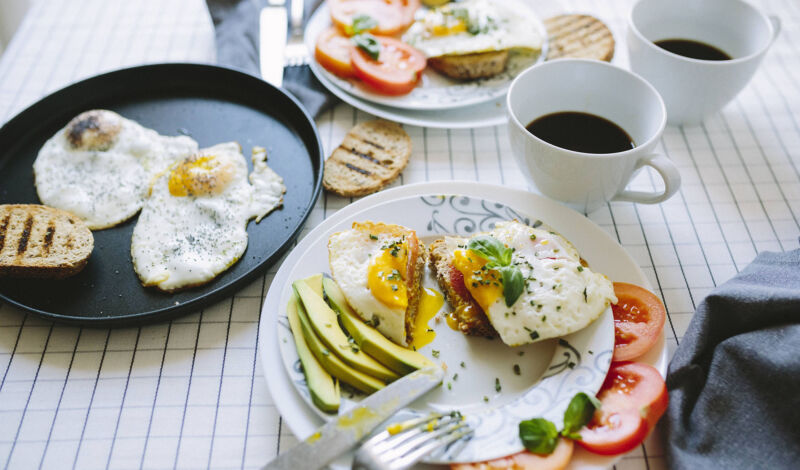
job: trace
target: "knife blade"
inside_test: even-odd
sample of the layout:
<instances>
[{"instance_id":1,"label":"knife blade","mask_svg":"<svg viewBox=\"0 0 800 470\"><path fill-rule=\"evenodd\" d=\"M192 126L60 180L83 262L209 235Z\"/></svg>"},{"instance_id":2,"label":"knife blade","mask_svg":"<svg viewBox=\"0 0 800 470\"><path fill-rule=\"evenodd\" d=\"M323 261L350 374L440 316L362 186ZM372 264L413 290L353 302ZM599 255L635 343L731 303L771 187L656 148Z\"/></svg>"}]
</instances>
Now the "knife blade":
<instances>
[{"instance_id":1,"label":"knife blade","mask_svg":"<svg viewBox=\"0 0 800 470\"><path fill-rule=\"evenodd\" d=\"M277 87L282 87L284 60L284 51L287 40L287 16L285 0L271 0L268 5L261 10L260 17L260 68L262 79Z\"/></svg>"},{"instance_id":2,"label":"knife blade","mask_svg":"<svg viewBox=\"0 0 800 470\"><path fill-rule=\"evenodd\" d=\"M392 383L363 400L347 412L326 424L304 441L267 464L262 470L275 470L320 469L340 455L353 447L366 437L379 425L398 411L441 383L444 373L441 367L429 367L414 372Z\"/></svg>"}]
</instances>

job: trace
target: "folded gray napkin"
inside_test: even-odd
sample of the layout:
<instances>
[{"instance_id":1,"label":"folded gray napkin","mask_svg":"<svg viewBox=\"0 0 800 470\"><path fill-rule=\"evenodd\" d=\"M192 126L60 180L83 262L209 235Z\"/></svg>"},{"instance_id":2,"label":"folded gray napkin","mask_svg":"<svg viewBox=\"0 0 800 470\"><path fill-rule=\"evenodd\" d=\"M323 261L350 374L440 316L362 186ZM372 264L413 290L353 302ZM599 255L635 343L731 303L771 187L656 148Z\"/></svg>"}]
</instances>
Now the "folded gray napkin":
<instances>
[{"instance_id":1,"label":"folded gray napkin","mask_svg":"<svg viewBox=\"0 0 800 470\"><path fill-rule=\"evenodd\" d=\"M206 2L214 24L218 64L240 70L255 76L260 76L259 57L259 23L260 11L266 4L266 0L207 0ZM295 96L312 116L317 116L338 101L313 75L308 66L285 68L283 87ZM305 0L305 18L307 19L320 0ZM292 0L287 0L287 11Z\"/></svg>"},{"instance_id":2,"label":"folded gray napkin","mask_svg":"<svg viewBox=\"0 0 800 470\"><path fill-rule=\"evenodd\" d=\"M800 250L782 253L761 253L748 267L726 283L718 287L700 304L678 349L670 364L667 379L670 402L664 421L666 436L666 456L671 469L800 469Z\"/></svg>"}]
</instances>

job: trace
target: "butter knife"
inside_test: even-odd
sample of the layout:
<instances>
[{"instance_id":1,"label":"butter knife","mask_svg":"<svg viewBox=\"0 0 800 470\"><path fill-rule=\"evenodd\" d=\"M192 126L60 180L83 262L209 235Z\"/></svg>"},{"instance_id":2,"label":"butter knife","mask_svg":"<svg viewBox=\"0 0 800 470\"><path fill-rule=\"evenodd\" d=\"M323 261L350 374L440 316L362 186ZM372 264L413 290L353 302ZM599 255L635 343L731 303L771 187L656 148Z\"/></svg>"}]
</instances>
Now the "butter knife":
<instances>
[{"instance_id":1,"label":"butter knife","mask_svg":"<svg viewBox=\"0 0 800 470\"><path fill-rule=\"evenodd\" d=\"M284 60L284 52L287 41L287 16L285 0L269 0L267 6L261 10L259 26L260 30L260 68L262 79L277 87L282 87Z\"/></svg>"},{"instance_id":2,"label":"butter knife","mask_svg":"<svg viewBox=\"0 0 800 470\"><path fill-rule=\"evenodd\" d=\"M327 423L304 441L267 464L262 470L294 470L299 469L312 470L322 468L337 457L355 446L378 426L397 412L441 383L445 371L439 367L429 367L414 372L392 383L363 400L346 413Z\"/></svg>"}]
</instances>

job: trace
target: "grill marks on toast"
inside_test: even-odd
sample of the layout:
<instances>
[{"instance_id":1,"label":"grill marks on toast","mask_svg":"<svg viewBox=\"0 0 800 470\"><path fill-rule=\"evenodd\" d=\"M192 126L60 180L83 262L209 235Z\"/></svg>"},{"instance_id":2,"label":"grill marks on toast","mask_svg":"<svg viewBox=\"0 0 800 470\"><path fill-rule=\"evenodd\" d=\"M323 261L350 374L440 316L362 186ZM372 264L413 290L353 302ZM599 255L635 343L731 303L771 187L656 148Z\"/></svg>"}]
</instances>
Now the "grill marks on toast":
<instances>
[{"instance_id":1,"label":"grill marks on toast","mask_svg":"<svg viewBox=\"0 0 800 470\"><path fill-rule=\"evenodd\" d=\"M544 21L549 38L549 48L547 58L549 60L560 58L585 58L609 61L613 58L615 45L613 35L607 26L597 18L587 15L568 14L555 16Z\"/></svg>"},{"instance_id":2,"label":"grill marks on toast","mask_svg":"<svg viewBox=\"0 0 800 470\"><path fill-rule=\"evenodd\" d=\"M0 276L5 275L20 277L43 277L62 278L77 273L85 266L93 248L93 236L84 223L67 212L39 205L0 205Z\"/></svg>"},{"instance_id":3,"label":"grill marks on toast","mask_svg":"<svg viewBox=\"0 0 800 470\"><path fill-rule=\"evenodd\" d=\"M411 139L399 124L383 120L375 120L359 124L349 131L342 143L325 162L323 184L326 189L342 196L361 196L377 191L395 179L406 166L411 153Z\"/></svg>"}]
</instances>

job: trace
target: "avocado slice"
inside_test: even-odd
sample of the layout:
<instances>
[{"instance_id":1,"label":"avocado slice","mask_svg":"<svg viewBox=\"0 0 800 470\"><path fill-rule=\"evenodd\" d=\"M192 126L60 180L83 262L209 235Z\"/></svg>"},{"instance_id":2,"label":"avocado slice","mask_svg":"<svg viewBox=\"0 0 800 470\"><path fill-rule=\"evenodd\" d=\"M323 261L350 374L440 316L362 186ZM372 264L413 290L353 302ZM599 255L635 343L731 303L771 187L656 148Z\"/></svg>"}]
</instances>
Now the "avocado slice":
<instances>
[{"instance_id":1,"label":"avocado slice","mask_svg":"<svg viewBox=\"0 0 800 470\"><path fill-rule=\"evenodd\" d=\"M290 327L298 355L300 359L313 403L321 410L328 413L336 413L340 405L340 395L339 388L331 376L316 359L309 349L302 332L297 307L297 296L293 294L287 306L287 314Z\"/></svg>"},{"instance_id":2,"label":"avocado slice","mask_svg":"<svg viewBox=\"0 0 800 470\"><path fill-rule=\"evenodd\" d=\"M305 284L309 286L315 293L321 297L323 297L323 287L322 283L323 275L322 273L318 273L301 280L305 283Z\"/></svg>"},{"instance_id":3,"label":"avocado slice","mask_svg":"<svg viewBox=\"0 0 800 470\"><path fill-rule=\"evenodd\" d=\"M305 309L302 302L298 301L296 305L301 328L304 337L312 354L331 375L361 391L370 394L385 387L385 383L376 378L359 371L347 365L337 356L328 349L317 336L312 327Z\"/></svg>"},{"instance_id":4,"label":"avocado slice","mask_svg":"<svg viewBox=\"0 0 800 470\"><path fill-rule=\"evenodd\" d=\"M338 322L337 315L327 304L321 296L316 294L312 288L303 280L292 283L294 288L302 302L312 327L317 335L329 350L335 354L351 367L386 382L390 382L399 378L397 374L358 348L355 344L351 344Z\"/></svg>"},{"instance_id":5,"label":"avocado slice","mask_svg":"<svg viewBox=\"0 0 800 470\"><path fill-rule=\"evenodd\" d=\"M322 282L325 296L331 307L339 313L339 317L345 329L355 340L361 349L399 374L404 375L425 367L434 366L433 362L418 352L404 348L394 343L385 337L376 329L363 322L347 303L343 293L340 288L332 279L324 278Z\"/></svg>"}]
</instances>

